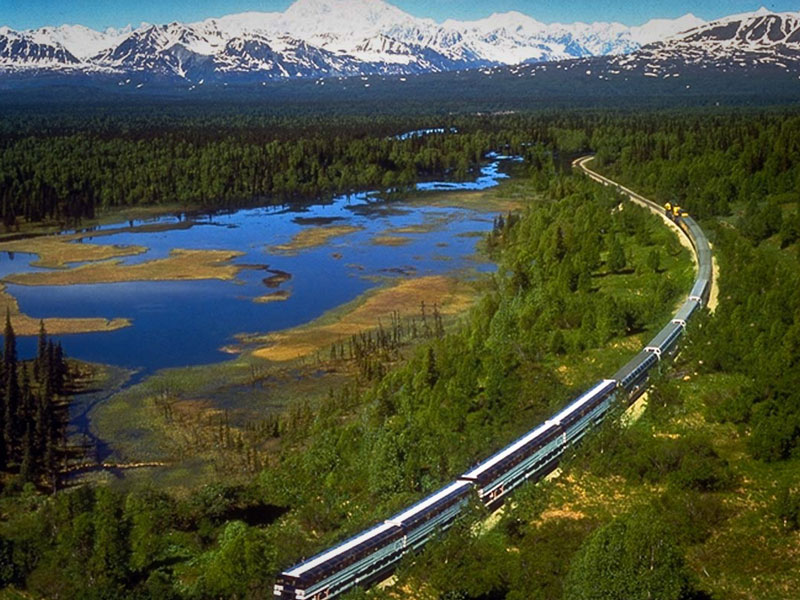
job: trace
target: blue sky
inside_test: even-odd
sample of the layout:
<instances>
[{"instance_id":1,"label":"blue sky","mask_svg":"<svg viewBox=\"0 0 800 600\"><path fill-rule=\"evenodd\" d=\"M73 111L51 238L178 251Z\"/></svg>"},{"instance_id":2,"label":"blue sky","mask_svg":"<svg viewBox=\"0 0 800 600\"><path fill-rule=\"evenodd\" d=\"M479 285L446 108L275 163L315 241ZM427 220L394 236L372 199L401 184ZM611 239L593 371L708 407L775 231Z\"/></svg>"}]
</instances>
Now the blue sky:
<instances>
[{"instance_id":1,"label":"blue sky","mask_svg":"<svg viewBox=\"0 0 800 600\"><path fill-rule=\"evenodd\" d=\"M395 5L416 16L433 18L440 22L449 17L460 19L474 19L484 17L494 12L517 10L544 22L603 21L618 21L628 25L639 25L651 18L672 18L691 12L704 19L711 19L730 14L755 10L762 5L777 11L800 11L800 0L669 0L487 0L389 0ZM77 22L100 30L108 26L120 27L129 24L137 25L142 22L161 23L176 21L192 22L210 17L252 10L265 11L283 11L293 0L0 0L0 24L20 29Z\"/></svg>"}]
</instances>

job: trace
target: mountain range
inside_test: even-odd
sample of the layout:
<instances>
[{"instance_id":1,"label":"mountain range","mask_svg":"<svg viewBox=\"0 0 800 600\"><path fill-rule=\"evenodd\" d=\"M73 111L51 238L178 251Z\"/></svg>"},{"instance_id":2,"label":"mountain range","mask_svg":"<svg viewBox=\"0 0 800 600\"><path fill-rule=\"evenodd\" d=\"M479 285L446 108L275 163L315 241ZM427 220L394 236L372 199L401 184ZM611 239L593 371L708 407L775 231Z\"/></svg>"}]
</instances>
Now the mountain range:
<instances>
[{"instance_id":1,"label":"mountain range","mask_svg":"<svg viewBox=\"0 0 800 600\"><path fill-rule=\"evenodd\" d=\"M800 13L774 13L766 9L707 22L689 14L674 20L657 19L635 28L616 23L545 24L519 12L499 13L475 22L449 20L442 23L413 16L381 0L298 0L282 13L241 13L194 23L144 24L134 27L96 31L78 24L19 31L0 26L0 81L4 77L29 78L42 76L112 78L121 86L156 81L196 84L216 82L262 82L292 78L321 78L378 75L403 75L471 69L487 69L601 57L607 58L606 70L636 70L659 73L658 66L680 62L737 67L777 62L792 70L800 61Z\"/></svg>"}]
</instances>

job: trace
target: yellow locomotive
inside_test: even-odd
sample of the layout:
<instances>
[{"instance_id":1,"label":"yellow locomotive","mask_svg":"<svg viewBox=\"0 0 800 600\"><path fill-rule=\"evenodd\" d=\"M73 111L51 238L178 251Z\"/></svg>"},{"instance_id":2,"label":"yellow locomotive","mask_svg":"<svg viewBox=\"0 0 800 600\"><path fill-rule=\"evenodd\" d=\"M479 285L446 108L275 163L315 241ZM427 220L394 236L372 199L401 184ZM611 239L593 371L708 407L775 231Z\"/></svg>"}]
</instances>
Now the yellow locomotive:
<instances>
[{"instance_id":1,"label":"yellow locomotive","mask_svg":"<svg viewBox=\"0 0 800 600\"><path fill-rule=\"evenodd\" d=\"M664 205L666 217L667 216L673 220L677 220L679 217L687 217L689 216L688 212L683 209L678 205L668 202Z\"/></svg>"}]
</instances>

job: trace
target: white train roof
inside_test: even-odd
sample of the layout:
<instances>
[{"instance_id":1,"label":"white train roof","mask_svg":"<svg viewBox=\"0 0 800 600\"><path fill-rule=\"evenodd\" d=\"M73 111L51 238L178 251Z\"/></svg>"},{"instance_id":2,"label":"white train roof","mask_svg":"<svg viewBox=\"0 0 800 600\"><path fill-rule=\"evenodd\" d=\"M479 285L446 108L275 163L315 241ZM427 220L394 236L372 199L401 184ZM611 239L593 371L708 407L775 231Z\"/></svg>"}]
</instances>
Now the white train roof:
<instances>
[{"instance_id":1,"label":"white train roof","mask_svg":"<svg viewBox=\"0 0 800 600\"><path fill-rule=\"evenodd\" d=\"M320 554L307 561L300 564L291 570L284 574L291 577L299 577L308 571L316 567L357 546L373 537L393 528L395 524L385 522L364 532L331 549Z\"/></svg>"},{"instance_id":2,"label":"white train roof","mask_svg":"<svg viewBox=\"0 0 800 600\"><path fill-rule=\"evenodd\" d=\"M616 386L616 380L604 380L597 385L551 419L547 421L514 442L471 470L465 473L462 477L466 479L474 479L500 462L540 436L552 427L560 420L587 402L598 393L609 385Z\"/></svg>"},{"instance_id":3,"label":"white train roof","mask_svg":"<svg viewBox=\"0 0 800 600\"><path fill-rule=\"evenodd\" d=\"M410 507L406 510L392 517L385 522L388 524L399 526L408 519L425 510L437 502L463 487L471 487L471 484L461 481L455 481L447 486Z\"/></svg>"},{"instance_id":4,"label":"white train roof","mask_svg":"<svg viewBox=\"0 0 800 600\"><path fill-rule=\"evenodd\" d=\"M553 426L553 422L547 421L535 429L495 454L482 463L466 473L462 477L468 479L474 479L520 449L541 435Z\"/></svg>"},{"instance_id":5,"label":"white train roof","mask_svg":"<svg viewBox=\"0 0 800 600\"><path fill-rule=\"evenodd\" d=\"M596 395L606 390L609 386L614 387L616 386L616 380L607 379L602 381L554 416L550 420L557 423L563 420L592 400Z\"/></svg>"}]
</instances>

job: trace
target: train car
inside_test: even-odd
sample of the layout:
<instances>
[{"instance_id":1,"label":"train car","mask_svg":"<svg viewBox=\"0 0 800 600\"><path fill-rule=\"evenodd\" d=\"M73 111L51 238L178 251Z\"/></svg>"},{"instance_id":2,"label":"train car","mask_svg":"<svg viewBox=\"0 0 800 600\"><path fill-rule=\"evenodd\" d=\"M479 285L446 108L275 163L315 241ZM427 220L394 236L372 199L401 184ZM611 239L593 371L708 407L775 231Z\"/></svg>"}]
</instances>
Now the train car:
<instances>
[{"instance_id":1,"label":"train car","mask_svg":"<svg viewBox=\"0 0 800 600\"><path fill-rule=\"evenodd\" d=\"M710 286L710 281L705 278L703 279L697 279L692 288L689 295L690 299L693 299L702 304L706 303L709 294Z\"/></svg>"},{"instance_id":2,"label":"train car","mask_svg":"<svg viewBox=\"0 0 800 600\"><path fill-rule=\"evenodd\" d=\"M553 469L563 450L563 433L557 425L548 421L504 448L474 468L463 474L459 479L475 483L480 500L489 508L501 505L506 495L527 479L541 477Z\"/></svg>"},{"instance_id":3,"label":"train car","mask_svg":"<svg viewBox=\"0 0 800 600\"><path fill-rule=\"evenodd\" d=\"M403 529L405 539L405 550L416 549L425 543L435 532L447 529L468 500L470 492L473 488L472 483L456 480L448 485L396 515L385 521Z\"/></svg>"},{"instance_id":4,"label":"train car","mask_svg":"<svg viewBox=\"0 0 800 600\"><path fill-rule=\"evenodd\" d=\"M554 469L566 446L579 440L590 426L601 421L616 389L616 381L604 380L559 412L554 417L501 450L482 463L461 476L461 480L475 482L480 500L491 509L500 505L508 494L525 481L542 477Z\"/></svg>"},{"instance_id":5,"label":"train car","mask_svg":"<svg viewBox=\"0 0 800 600\"><path fill-rule=\"evenodd\" d=\"M678 324L685 328L688 322L694 313L702 304L697 299L689 298L684 303L672 319L672 323Z\"/></svg>"},{"instance_id":6,"label":"train car","mask_svg":"<svg viewBox=\"0 0 800 600\"><path fill-rule=\"evenodd\" d=\"M608 405L613 401L618 382L612 379L608 379L600 382L564 409L552 417L550 421L558 425L564 431L564 444L568 445L577 442L585 433L589 427L602 421L607 411Z\"/></svg>"},{"instance_id":7,"label":"train car","mask_svg":"<svg viewBox=\"0 0 800 600\"><path fill-rule=\"evenodd\" d=\"M612 377L617 381L619 387L627 393L629 401L639 396L645 390L649 375L649 371L658 363L658 359L655 354L642 350Z\"/></svg>"},{"instance_id":8,"label":"train car","mask_svg":"<svg viewBox=\"0 0 800 600\"><path fill-rule=\"evenodd\" d=\"M282 600L321 600L334 597L358 585L365 585L379 579L394 567L404 554L423 545L433 533L448 528L467 501L473 486L468 482L456 481L438 491L384 522L282 573L275 584L274 595Z\"/></svg>"},{"instance_id":9,"label":"train car","mask_svg":"<svg viewBox=\"0 0 800 600\"><path fill-rule=\"evenodd\" d=\"M405 546L405 535L402 529L393 523L384 522L347 540L341 544L297 565L280 575L274 587L274 596L283 600L319 600L337 595L359 584L372 581L402 556Z\"/></svg>"},{"instance_id":10,"label":"train car","mask_svg":"<svg viewBox=\"0 0 800 600\"><path fill-rule=\"evenodd\" d=\"M645 348L645 351L654 353L660 360L665 357L673 353L676 348L677 343L683 333L684 329L682 325L672 322L670 322L655 336Z\"/></svg>"}]
</instances>

